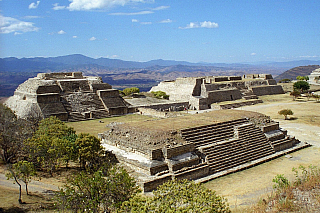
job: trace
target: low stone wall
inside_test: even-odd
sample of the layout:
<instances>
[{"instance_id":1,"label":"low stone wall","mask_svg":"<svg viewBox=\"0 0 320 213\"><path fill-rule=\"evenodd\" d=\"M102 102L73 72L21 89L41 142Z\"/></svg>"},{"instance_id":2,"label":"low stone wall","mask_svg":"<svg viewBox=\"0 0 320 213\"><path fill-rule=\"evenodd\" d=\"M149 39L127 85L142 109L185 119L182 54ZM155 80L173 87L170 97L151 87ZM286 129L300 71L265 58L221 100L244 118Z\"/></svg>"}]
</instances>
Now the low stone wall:
<instances>
[{"instance_id":1,"label":"low stone wall","mask_svg":"<svg viewBox=\"0 0 320 213\"><path fill-rule=\"evenodd\" d=\"M40 103L60 102L60 96L57 92L57 94L45 94L37 95L37 102Z\"/></svg>"},{"instance_id":2,"label":"low stone wall","mask_svg":"<svg viewBox=\"0 0 320 213\"><path fill-rule=\"evenodd\" d=\"M120 115L127 114L128 112L128 111L127 107L117 107L115 108L108 108L109 114L112 115Z\"/></svg>"},{"instance_id":3,"label":"low stone wall","mask_svg":"<svg viewBox=\"0 0 320 213\"><path fill-rule=\"evenodd\" d=\"M46 86L39 86L36 92L38 94L53 93L60 93L60 87L57 85L50 85Z\"/></svg>"},{"instance_id":4,"label":"low stone wall","mask_svg":"<svg viewBox=\"0 0 320 213\"><path fill-rule=\"evenodd\" d=\"M53 79L51 78L57 79L74 78L83 78L82 72L60 72L58 73L38 73L37 76L38 78L43 79Z\"/></svg>"},{"instance_id":5,"label":"low stone wall","mask_svg":"<svg viewBox=\"0 0 320 213\"><path fill-rule=\"evenodd\" d=\"M217 102L230 101L240 99L242 98L240 91L237 89L230 89L226 90L222 90L210 91L208 93L208 104L216 103Z\"/></svg>"},{"instance_id":6,"label":"low stone wall","mask_svg":"<svg viewBox=\"0 0 320 213\"><path fill-rule=\"evenodd\" d=\"M189 144L179 145L175 147L169 148L163 148L162 150L164 158L168 159L185 153L191 152L195 150L194 144L192 143L187 143Z\"/></svg>"},{"instance_id":7,"label":"low stone wall","mask_svg":"<svg viewBox=\"0 0 320 213\"><path fill-rule=\"evenodd\" d=\"M229 109L238 108L243 106L252 105L260 103L263 103L263 101L259 99L255 99L255 100L244 101L242 102L238 102L227 104L212 104L211 107L213 109Z\"/></svg>"},{"instance_id":8,"label":"low stone wall","mask_svg":"<svg viewBox=\"0 0 320 213\"><path fill-rule=\"evenodd\" d=\"M119 90L113 89L109 89L107 90L99 90L97 91L98 95L102 98L107 97L119 97Z\"/></svg>"},{"instance_id":9,"label":"low stone wall","mask_svg":"<svg viewBox=\"0 0 320 213\"><path fill-rule=\"evenodd\" d=\"M209 175L209 166L205 163L203 164L199 164L191 168L190 167L185 170L178 173L174 174L174 178L177 180L186 179L190 180L194 180L205 176Z\"/></svg>"},{"instance_id":10,"label":"low stone wall","mask_svg":"<svg viewBox=\"0 0 320 213\"><path fill-rule=\"evenodd\" d=\"M168 163L169 167L171 170L172 171L177 171L182 169L183 168L187 167L191 167L195 165L199 164L200 160L198 157L195 157L191 159L186 161L175 163Z\"/></svg>"},{"instance_id":11,"label":"low stone wall","mask_svg":"<svg viewBox=\"0 0 320 213\"><path fill-rule=\"evenodd\" d=\"M96 92L98 90L105 90L112 89L112 86L106 83L102 83L98 84L91 84L91 85L93 92Z\"/></svg>"},{"instance_id":12,"label":"low stone wall","mask_svg":"<svg viewBox=\"0 0 320 213\"><path fill-rule=\"evenodd\" d=\"M182 111L186 108L188 108L189 102L185 101L184 102L180 102L164 103L159 103L147 105L141 106L138 108L148 108L157 110L168 111Z\"/></svg>"},{"instance_id":13,"label":"low stone wall","mask_svg":"<svg viewBox=\"0 0 320 213\"><path fill-rule=\"evenodd\" d=\"M280 129L279 128L279 123L277 122L273 123L270 124L265 126L261 126L260 128L264 133L276 130Z\"/></svg>"},{"instance_id":14,"label":"low stone wall","mask_svg":"<svg viewBox=\"0 0 320 213\"><path fill-rule=\"evenodd\" d=\"M85 79L78 79L74 80L68 79L70 80L57 80L57 83L60 87L63 92L71 92L86 91L90 91L90 88L87 80Z\"/></svg>"},{"instance_id":15,"label":"low stone wall","mask_svg":"<svg viewBox=\"0 0 320 213\"><path fill-rule=\"evenodd\" d=\"M231 76L227 78L229 79L229 81L243 80L242 79L242 77L240 76Z\"/></svg>"},{"instance_id":16,"label":"low stone wall","mask_svg":"<svg viewBox=\"0 0 320 213\"><path fill-rule=\"evenodd\" d=\"M282 86L278 85L270 85L268 86L263 86L251 87L252 92L256 95L258 96L269 95L280 94L284 94L284 90L283 90Z\"/></svg>"},{"instance_id":17,"label":"low stone wall","mask_svg":"<svg viewBox=\"0 0 320 213\"><path fill-rule=\"evenodd\" d=\"M151 108L147 108L139 107L138 110L139 111L141 115L148 115L162 118L166 118L168 113L169 112L159 111Z\"/></svg>"},{"instance_id":18,"label":"low stone wall","mask_svg":"<svg viewBox=\"0 0 320 213\"><path fill-rule=\"evenodd\" d=\"M172 180L172 175L168 174L161 177L157 177L159 178L152 180L142 183L142 187L140 188L142 188L144 192L150 192L156 189L157 189L157 187L168 181Z\"/></svg>"}]
</instances>

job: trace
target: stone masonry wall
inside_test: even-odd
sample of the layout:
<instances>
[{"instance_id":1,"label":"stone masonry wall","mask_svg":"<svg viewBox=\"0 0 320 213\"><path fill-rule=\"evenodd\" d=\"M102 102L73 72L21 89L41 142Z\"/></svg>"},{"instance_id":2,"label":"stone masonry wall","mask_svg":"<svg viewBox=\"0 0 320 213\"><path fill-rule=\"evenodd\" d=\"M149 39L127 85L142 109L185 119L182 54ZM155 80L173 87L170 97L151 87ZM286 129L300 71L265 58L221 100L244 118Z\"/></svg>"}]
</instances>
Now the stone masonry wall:
<instances>
[{"instance_id":1,"label":"stone masonry wall","mask_svg":"<svg viewBox=\"0 0 320 213\"><path fill-rule=\"evenodd\" d=\"M284 91L281 85L268 85L270 86L265 86L251 87L251 89L255 95L260 96L267 95L280 94L284 94Z\"/></svg>"}]
</instances>

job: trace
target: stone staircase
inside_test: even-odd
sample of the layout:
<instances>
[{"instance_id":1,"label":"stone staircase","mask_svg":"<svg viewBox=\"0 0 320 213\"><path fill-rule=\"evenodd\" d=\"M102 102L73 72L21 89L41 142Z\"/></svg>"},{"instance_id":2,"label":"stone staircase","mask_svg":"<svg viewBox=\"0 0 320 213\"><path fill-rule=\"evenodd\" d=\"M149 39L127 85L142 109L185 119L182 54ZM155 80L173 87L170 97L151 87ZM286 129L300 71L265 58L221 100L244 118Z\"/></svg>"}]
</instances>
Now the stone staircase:
<instances>
[{"instance_id":1,"label":"stone staircase","mask_svg":"<svg viewBox=\"0 0 320 213\"><path fill-rule=\"evenodd\" d=\"M246 100L253 99L258 99L258 97L252 92L254 91L248 90L240 90L241 94L242 94L242 98Z\"/></svg>"},{"instance_id":2,"label":"stone staircase","mask_svg":"<svg viewBox=\"0 0 320 213\"><path fill-rule=\"evenodd\" d=\"M275 151L277 152L280 151L293 147L296 143L299 143L299 141L297 142L297 141L294 137L286 136L284 138L277 140L271 141L272 146L273 146Z\"/></svg>"},{"instance_id":3,"label":"stone staircase","mask_svg":"<svg viewBox=\"0 0 320 213\"><path fill-rule=\"evenodd\" d=\"M201 146L208 145L229 139L233 138L234 134L233 130L235 125L239 125L244 123L248 123L248 119L237 119L239 120L235 120L209 125L186 129L181 129L182 138L189 142L194 143L195 147L197 148Z\"/></svg>"},{"instance_id":4,"label":"stone staircase","mask_svg":"<svg viewBox=\"0 0 320 213\"><path fill-rule=\"evenodd\" d=\"M65 109L68 113L68 121L72 122L77 121L81 121L91 119L98 119L108 117L109 115L104 106L98 95L94 93L73 93L71 94L66 94L61 96L61 101Z\"/></svg>"},{"instance_id":5,"label":"stone staircase","mask_svg":"<svg viewBox=\"0 0 320 213\"><path fill-rule=\"evenodd\" d=\"M248 123L235 127L235 131L234 138L209 145L199 147L200 152L206 155L205 159L208 163L210 168L210 173L215 173L235 167L246 163L275 153L273 148L261 130L250 123Z\"/></svg>"}]
</instances>

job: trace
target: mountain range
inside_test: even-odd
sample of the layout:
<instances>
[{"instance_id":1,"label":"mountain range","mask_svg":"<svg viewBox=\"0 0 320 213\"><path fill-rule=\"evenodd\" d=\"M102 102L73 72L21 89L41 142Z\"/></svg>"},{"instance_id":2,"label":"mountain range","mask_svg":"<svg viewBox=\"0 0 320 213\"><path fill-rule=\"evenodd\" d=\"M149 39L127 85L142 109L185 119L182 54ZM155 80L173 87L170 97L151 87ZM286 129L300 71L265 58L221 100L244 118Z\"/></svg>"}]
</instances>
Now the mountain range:
<instances>
[{"instance_id":1,"label":"mountain range","mask_svg":"<svg viewBox=\"0 0 320 213\"><path fill-rule=\"evenodd\" d=\"M79 54L75 54L71 55L61 56L55 57L51 57L43 58L45 57L23 58L19 59L14 57L0 58L0 71L15 72L22 72L40 70L55 70L63 68L76 66L83 65L96 65L101 66L105 68L113 69L120 68L120 69L145 68L155 66L173 66L177 65L194 66L208 66L234 68L248 68L257 67L259 68L264 67L280 69L289 69L298 66L305 66L313 64L320 64L320 61L302 60L297 61L281 62L261 62L253 64L251 63L203 63L205 62L193 63L184 61L166 60L158 59L145 62L126 61L118 59L100 58L95 59Z\"/></svg>"},{"instance_id":2,"label":"mountain range","mask_svg":"<svg viewBox=\"0 0 320 213\"><path fill-rule=\"evenodd\" d=\"M159 82L165 80L173 80L179 77L184 77L234 75L240 75L254 73L267 73L275 76L280 75L284 72L292 68L299 66L304 66L320 64L320 61L313 61L305 60L286 62L262 62L253 64L249 63L207 63L201 62L197 63L193 63L185 61L163 60L161 59L144 62L126 61L118 59L100 58L95 59L79 54L54 57L14 58L16 57L0 58L0 96L11 96L17 86L29 78L36 76L37 73L44 72L82 72L86 75L101 76L103 81L110 84L115 88L120 89L127 87L135 86L139 87L141 91L146 91Z\"/></svg>"}]
</instances>

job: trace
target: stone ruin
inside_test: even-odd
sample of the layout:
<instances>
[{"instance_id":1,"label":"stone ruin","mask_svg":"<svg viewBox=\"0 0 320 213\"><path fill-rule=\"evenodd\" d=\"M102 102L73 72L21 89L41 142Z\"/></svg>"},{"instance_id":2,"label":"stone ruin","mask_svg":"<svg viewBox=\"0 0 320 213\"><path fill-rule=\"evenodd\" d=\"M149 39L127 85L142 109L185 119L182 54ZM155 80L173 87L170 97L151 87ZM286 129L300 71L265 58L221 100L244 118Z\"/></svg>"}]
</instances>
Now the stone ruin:
<instances>
[{"instance_id":1,"label":"stone ruin","mask_svg":"<svg viewBox=\"0 0 320 213\"><path fill-rule=\"evenodd\" d=\"M175 118L175 129L169 128L161 129L161 126L170 126L170 119L163 119L155 121L150 120L135 126L131 124L120 124L112 126L111 130L107 132L99 134L101 140L104 147L116 154L118 160L131 168L132 172L142 189L146 192L152 191L165 182L172 179L183 179L196 180L196 182L205 182L223 175L235 172L267 161L286 154L309 146L309 144L301 142L293 137L287 135L287 131L280 128L278 123L273 121L268 117L258 113L237 110L241 115L237 117L232 114L234 110L218 110L213 112L203 113L212 122L206 123L199 123L196 119L204 119L200 114L194 115L189 115L191 119L187 123L186 117ZM229 113L226 119L218 121L214 121L217 113L224 114Z\"/></svg>"},{"instance_id":2,"label":"stone ruin","mask_svg":"<svg viewBox=\"0 0 320 213\"><path fill-rule=\"evenodd\" d=\"M320 82L320 68L319 68L317 69L316 69L313 71L312 72L308 77L309 77L309 81L307 81L311 84L318 84L319 86Z\"/></svg>"},{"instance_id":3,"label":"stone ruin","mask_svg":"<svg viewBox=\"0 0 320 213\"><path fill-rule=\"evenodd\" d=\"M37 77L31 78L23 83L15 90L14 95L7 100L5 104L9 107L16 113L18 117L26 118L31 117L37 117L46 118L50 116L55 116L64 121L77 121L97 118L101 118L113 115L125 114L133 110L128 103L124 101L120 95L118 90L112 89L111 85L102 82L101 77L87 76L83 76L81 72L72 72L68 73L39 73Z\"/></svg>"},{"instance_id":4,"label":"stone ruin","mask_svg":"<svg viewBox=\"0 0 320 213\"><path fill-rule=\"evenodd\" d=\"M276 84L276 82L270 74L248 74L250 75L238 76L217 76L195 77L178 78L173 81L164 81L153 87L150 91L165 91L171 101L188 101L191 109L201 110L213 108L212 104L220 102L237 100L242 99L248 100L249 99L257 99L257 96L279 94L283 94L284 92L282 87ZM254 100L250 104L256 103Z\"/></svg>"}]
</instances>

